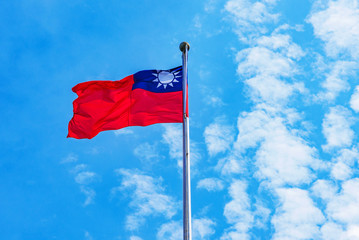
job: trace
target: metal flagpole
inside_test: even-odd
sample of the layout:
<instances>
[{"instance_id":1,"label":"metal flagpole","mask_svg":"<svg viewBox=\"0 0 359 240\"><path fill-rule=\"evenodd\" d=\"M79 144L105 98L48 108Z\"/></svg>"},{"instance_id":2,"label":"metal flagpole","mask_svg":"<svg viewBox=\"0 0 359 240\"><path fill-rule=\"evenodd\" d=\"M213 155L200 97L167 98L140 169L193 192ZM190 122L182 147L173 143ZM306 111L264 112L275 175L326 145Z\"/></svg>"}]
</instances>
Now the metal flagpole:
<instances>
[{"instance_id":1,"label":"metal flagpole","mask_svg":"<svg viewBox=\"0 0 359 240\"><path fill-rule=\"evenodd\" d=\"M189 119L186 113L187 107L187 77L188 77L187 73L187 69L188 53L190 46L187 42L182 42L180 45L180 49L182 53L182 60L183 82L183 142L183 240L192 240L191 215L191 196L190 173L190 162L189 139Z\"/></svg>"}]
</instances>

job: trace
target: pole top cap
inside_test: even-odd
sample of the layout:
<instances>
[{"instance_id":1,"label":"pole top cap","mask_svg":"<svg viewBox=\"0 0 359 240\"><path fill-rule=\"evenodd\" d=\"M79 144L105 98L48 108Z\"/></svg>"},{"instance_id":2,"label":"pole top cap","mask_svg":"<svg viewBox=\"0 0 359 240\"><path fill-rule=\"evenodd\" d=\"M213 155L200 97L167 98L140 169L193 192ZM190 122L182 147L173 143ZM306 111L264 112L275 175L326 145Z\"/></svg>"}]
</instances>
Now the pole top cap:
<instances>
[{"instance_id":1,"label":"pole top cap","mask_svg":"<svg viewBox=\"0 0 359 240\"><path fill-rule=\"evenodd\" d=\"M187 47L187 50L191 49L190 48L190 46L188 42L182 42L179 47L180 50L182 50L180 51L184 53Z\"/></svg>"}]
</instances>

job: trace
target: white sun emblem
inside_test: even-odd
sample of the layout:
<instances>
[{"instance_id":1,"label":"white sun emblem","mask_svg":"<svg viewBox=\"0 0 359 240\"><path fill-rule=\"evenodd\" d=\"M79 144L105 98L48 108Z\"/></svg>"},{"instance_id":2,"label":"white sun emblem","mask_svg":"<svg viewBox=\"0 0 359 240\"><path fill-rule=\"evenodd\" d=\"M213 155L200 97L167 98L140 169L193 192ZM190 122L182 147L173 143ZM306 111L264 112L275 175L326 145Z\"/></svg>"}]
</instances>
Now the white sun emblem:
<instances>
[{"instance_id":1,"label":"white sun emblem","mask_svg":"<svg viewBox=\"0 0 359 240\"><path fill-rule=\"evenodd\" d=\"M165 71L157 70L157 72L156 73L152 73L156 78L152 81L154 82L158 82L157 87L158 88L161 86L165 87L163 88L166 89L168 85L169 86L173 87L173 83L180 82L176 79L182 78L181 77L180 71L176 72Z\"/></svg>"}]
</instances>

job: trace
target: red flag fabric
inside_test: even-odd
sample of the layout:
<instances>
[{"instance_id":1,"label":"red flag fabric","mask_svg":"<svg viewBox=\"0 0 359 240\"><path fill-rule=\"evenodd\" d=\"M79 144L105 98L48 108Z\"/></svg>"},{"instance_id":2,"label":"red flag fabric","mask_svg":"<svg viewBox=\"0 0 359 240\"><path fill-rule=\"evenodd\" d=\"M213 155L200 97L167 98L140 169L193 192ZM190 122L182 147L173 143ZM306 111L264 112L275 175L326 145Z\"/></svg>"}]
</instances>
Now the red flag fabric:
<instances>
[{"instance_id":1,"label":"red flag fabric","mask_svg":"<svg viewBox=\"0 0 359 240\"><path fill-rule=\"evenodd\" d=\"M92 81L81 83L72 88L72 91L76 93L78 97L73 103L73 117L69 123L68 130L68 137L79 139L87 138L90 139L102 131L119 129L130 126L145 126L158 123L183 123L182 68L179 67L168 70L151 70L141 71L117 81Z\"/></svg>"}]
</instances>

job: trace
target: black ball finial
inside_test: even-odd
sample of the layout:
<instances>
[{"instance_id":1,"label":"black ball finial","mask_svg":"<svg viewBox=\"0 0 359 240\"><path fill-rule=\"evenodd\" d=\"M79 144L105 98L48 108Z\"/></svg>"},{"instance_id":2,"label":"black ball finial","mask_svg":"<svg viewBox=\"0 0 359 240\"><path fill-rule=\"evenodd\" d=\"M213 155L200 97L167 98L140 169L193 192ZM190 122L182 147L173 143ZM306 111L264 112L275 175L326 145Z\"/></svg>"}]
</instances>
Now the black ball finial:
<instances>
[{"instance_id":1,"label":"black ball finial","mask_svg":"<svg viewBox=\"0 0 359 240\"><path fill-rule=\"evenodd\" d=\"M188 42L182 42L179 47L179 50L180 48L181 52L185 52L186 49L186 47L188 51L190 48L190 46Z\"/></svg>"}]
</instances>

